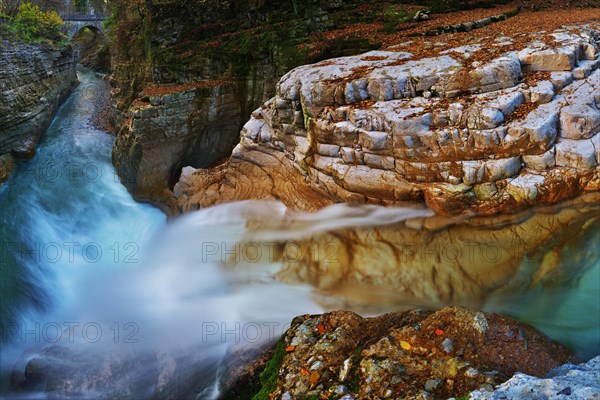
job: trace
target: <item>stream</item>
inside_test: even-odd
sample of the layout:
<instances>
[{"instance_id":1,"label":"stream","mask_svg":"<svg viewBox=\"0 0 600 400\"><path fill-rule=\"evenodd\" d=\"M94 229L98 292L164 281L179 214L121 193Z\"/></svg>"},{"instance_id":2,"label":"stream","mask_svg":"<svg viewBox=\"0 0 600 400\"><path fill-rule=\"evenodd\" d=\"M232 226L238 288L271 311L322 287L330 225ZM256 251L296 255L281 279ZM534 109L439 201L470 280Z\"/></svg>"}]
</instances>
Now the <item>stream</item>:
<instances>
[{"instance_id":1,"label":"stream","mask_svg":"<svg viewBox=\"0 0 600 400\"><path fill-rule=\"evenodd\" d=\"M428 209L333 206L316 215L291 216L281 203L251 201L223 205L191 213L168 224L164 214L150 205L135 202L117 177L110 159L114 137L93 127L90 122L96 98L107 84L82 68L78 73L81 84L61 108L31 161L18 163L16 170L0 189L0 321L1 325L0 396L7 398L47 398L43 387L22 386L26 364L42 354L61 373L86 382L72 398L120 397L149 398L157 393L198 393L200 398L218 398L223 358L232 347L256 346L280 337L294 316L340 308L339 290L318 291L313 282L284 282L273 278L283 266L273 243L304 240L328 231L389 225L431 216ZM536 285L512 285L513 290L496 291L472 304L478 308L502 313L531 324L575 351L583 360L600 354L600 223L590 224L577 246L569 245L559 248L557 264L572 272ZM392 310L445 305L439 297L418 298L413 295L390 301L369 300L366 304L342 303L366 316ZM250 229L247 220L280 221L276 228ZM91 382L83 376L96 368L101 379ZM101 373L105 361L112 364L111 372ZM251 248L246 243L260 243Z\"/></svg>"}]
</instances>

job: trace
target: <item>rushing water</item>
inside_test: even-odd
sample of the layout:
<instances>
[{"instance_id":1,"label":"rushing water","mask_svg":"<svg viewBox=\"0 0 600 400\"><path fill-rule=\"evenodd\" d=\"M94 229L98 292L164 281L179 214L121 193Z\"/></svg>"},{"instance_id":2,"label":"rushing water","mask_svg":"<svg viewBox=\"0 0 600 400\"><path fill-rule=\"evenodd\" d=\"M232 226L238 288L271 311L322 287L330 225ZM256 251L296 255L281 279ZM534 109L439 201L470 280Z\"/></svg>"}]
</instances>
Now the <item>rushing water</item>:
<instances>
[{"instance_id":1,"label":"rushing water","mask_svg":"<svg viewBox=\"0 0 600 400\"><path fill-rule=\"evenodd\" d=\"M289 285L272 279L283 261L271 243L306 239L326 231L385 225L431 215L430 210L335 206L313 215L290 216L280 203L244 202L221 206L187 215L167 228L165 216L151 206L135 203L116 177L110 158L113 137L89 125L95 98L105 83L80 70L81 84L63 107L40 144L34 160L20 164L7 183L0 187L1 295L2 350L1 355L2 391L7 397L10 379L16 387L28 361L43 352L52 359L52 365L75 377L101 365L108 355L120 354L121 365L131 358L138 363L108 375L107 381L86 386L90 399L102 394L117 397L125 393L134 398L148 398L156 388L173 393L172 380L182 392L201 393L200 398L214 398L219 392L220 363L230 345L254 345L279 336L293 316L337 307L335 293L317 293L309 283ZM597 249L599 231L597 223L587 230L580 243L560 249L560 263L571 263L572 274L563 275L560 282L524 286L520 291L494 293L480 307L490 311L499 311L530 323L589 358L600 353L600 256ZM372 303L362 310L372 313L392 309L441 304L431 299L399 296L390 303ZM57 343L72 349L60 356L43 349ZM248 220L269 221L271 228L248 229ZM34 389L12 391L11 397L32 398ZM245 243L261 243L247 248ZM227 268L234 258L235 268Z\"/></svg>"}]
</instances>

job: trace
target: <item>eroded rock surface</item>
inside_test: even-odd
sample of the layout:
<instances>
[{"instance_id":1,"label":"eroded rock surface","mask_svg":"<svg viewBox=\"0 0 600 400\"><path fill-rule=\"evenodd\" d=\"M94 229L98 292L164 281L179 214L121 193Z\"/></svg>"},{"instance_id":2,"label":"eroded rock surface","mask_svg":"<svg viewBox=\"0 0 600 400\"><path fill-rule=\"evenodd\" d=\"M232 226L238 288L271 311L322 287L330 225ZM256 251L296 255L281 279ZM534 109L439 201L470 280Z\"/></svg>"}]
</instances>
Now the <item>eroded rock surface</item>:
<instances>
[{"instance_id":1,"label":"eroded rock surface","mask_svg":"<svg viewBox=\"0 0 600 400\"><path fill-rule=\"evenodd\" d=\"M257 110L242 131L240 142L228 162L212 170L186 171L176 188L175 194L183 211L231 200L276 198L295 208L313 210L334 202L397 204L422 201L439 214L459 214L467 211L489 214L530 205L556 202L600 187L598 140L600 130L600 79L597 26L564 28L551 34L532 35L523 49L506 38L497 38L492 49L474 45L445 51L436 57L415 60L409 52L375 51L358 56L335 59L297 68L283 77L277 86L277 95Z\"/></svg>"},{"instance_id":2,"label":"eroded rock surface","mask_svg":"<svg viewBox=\"0 0 600 400\"><path fill-rule=\"evenodd\" d=\"M533 376L544 376L552 369L571 359L569 352L531 327L500 316L458 308L445 308L435 312L415 311L392 313L374 318L363 318L351 312L335 312L319 315L296 317L283 338L287 353L276 371L276 387L271 394L274 399L329 398L359 399L393 398L428 399L461 396L483 386L488 388L506 380L517 371L524 371Z\"/></svg>"}]
</instances>

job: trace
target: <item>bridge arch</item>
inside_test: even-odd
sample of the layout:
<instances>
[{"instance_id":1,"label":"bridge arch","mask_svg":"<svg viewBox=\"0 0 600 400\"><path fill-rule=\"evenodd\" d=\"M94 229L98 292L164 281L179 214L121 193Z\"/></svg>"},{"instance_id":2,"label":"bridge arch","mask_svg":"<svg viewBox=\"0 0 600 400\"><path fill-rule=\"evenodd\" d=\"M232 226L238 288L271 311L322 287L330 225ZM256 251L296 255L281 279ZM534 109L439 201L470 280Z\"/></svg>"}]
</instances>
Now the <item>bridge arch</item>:
<instances>
[{"instance_id":1,"label":"bridge arch","mask_svg":"<svg viewBox=\"0 0 600 400\"><path fill-rule=\"evenodd\" d=\"M98 18L94 16L90 16L88 19L80 17L76 19L63 18L64 24L65 22L64 29L66 34L71 41L75 35L80 31L85 28L91 29L94 33L101 33L105 34L106 32L103 26L104 21L104 17Z\"/></svg>"}]
</instances>

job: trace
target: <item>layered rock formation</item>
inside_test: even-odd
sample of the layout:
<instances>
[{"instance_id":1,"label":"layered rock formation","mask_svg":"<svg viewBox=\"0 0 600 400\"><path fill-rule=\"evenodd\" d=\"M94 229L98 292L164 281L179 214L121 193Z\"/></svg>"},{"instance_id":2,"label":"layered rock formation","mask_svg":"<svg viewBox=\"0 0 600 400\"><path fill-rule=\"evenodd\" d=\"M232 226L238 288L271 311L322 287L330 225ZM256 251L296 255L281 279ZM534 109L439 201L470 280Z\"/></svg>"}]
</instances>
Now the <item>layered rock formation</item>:
<instances>
[{"instance_id":1,"label":"layered rock formation","mask_svg":"<svg viewBox=\"0 0 600 400\"><path fill-rule=\"evenodd\" d=\"M275 365L268 366L261 378L263 386L262 398L292 399L311 398L370 399L383 398L431 399L463 396L473 390L502 382L518 370L537 376L544 376L552 369L571 359L569 352L531 327L494 314L489 314L457 308L446 308L435 312L414 311L388 314L379 317L366 319L349 312L336 312L320 315L296 317L280 343L279 357L272 358Z\"/></svg>"},{"instance_id":2,"label":"layered rock formation","mask_svg":"<svg viewBox=\"0 0 600 400\"><path fill-rule=\"evenodd\" d=\"M13 165L12 158L30 158L34 155L37 142L50 123L59 105L70 93L77 81L75 69L76 64L70 47L58 47L43 45L16 43L1 41L0 46L0 182Z\"/></svg>"},{"instance_id":3,"label":"layered rock formation","mask_svg":"<svg viewBox=\"0 0 600 400\"><path fill-rule=\"evenodd\" d=\"M334 202L397 204L424 202L437 213L447 215L469 212L491 214L528 205L553 203L583 192L599 190L600 136L600 80L597 26L566 27L554 32L510 38L486 38L458 48L447 48L444 43L425 43L418 47L422 54L424 45L433 47L426 58L414 57L410 42L391 51L376 51L357 56L335 59L295 69L282 78L277 87L277 95L255 111L243 130L241 140L229 161L211 170L185 170L175 192L180 208L184 211L227 201L255 198L280 199L293 208L313 210Z\"/></svg>"}]
</instances>

